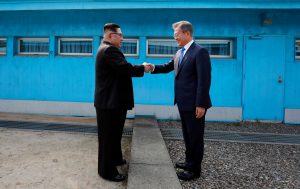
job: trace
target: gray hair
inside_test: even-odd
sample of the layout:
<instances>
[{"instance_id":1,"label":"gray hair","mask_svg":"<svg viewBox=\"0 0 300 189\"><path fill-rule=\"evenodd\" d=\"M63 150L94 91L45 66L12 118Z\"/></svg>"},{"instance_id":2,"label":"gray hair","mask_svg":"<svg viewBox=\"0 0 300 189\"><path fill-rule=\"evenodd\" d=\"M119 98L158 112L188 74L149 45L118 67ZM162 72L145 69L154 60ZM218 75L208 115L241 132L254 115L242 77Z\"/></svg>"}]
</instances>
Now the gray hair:
<instances>
[{"instance_id":1,"label":"gray hair","mask_svg":"<svg viewBox=\"0 0 300 189\"><path fill-rule=\"evenodd\" d=\"M188 30L191 34L192 36L193 32L193 28L191 23L187 21L178 21L180 22L173 23L172 27L174 28L172 29L175 29L179 27L182 32L187 32Z\"/></svg>"}]
</instances>

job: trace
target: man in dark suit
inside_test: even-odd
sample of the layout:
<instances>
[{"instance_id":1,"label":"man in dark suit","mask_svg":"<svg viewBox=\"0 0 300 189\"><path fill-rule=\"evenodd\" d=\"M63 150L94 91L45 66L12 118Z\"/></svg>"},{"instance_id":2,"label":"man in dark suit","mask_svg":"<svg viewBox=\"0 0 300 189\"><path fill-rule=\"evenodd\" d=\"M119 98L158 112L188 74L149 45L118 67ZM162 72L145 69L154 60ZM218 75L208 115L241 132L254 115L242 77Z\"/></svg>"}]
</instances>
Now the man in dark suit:
<instances>
[{"instance_id":1,"label":"man in dark suit","mask_svg":"<svg viewBox=\"0 0 300 189\"><path fill-rule=\"evenodd\" d=\"M122 181L125 179L125 175L120 174L115 166L126 164L126 160L123 160L121 148L121 139L127 111L134 107L133 91L132 82L132 77L142 77L144 73L149 71L149 66L139 65L133 65L127 62L123 54L120 50L122 40L124 39L119 25L110 23L104 25L104 32L103 41L98 50L96 60L96 75L95 94L94 105L96 110L97 116L98 139L99 143L98 160L98 173L102 178L113 181Z\"/></svg>"},{"instance_id":2,"label":"man in dark suit","mask_svg":"<svg viewBox=\"0 0 300 189\"><path fill-rule=\"evenodd\" d=\"M183 135L185 143L186 151L185 150L186 157L185 162L177 162L176 167L184 170L184 171L177 173L179 179L185 180L189 180L200 177L201 169L201 163L203 158L204 144L203 137L204 133L206 110L212 106L209 93L211 81L211 67L210 58L207 50L195 43L192 36L193 32L192 24L186 21L181 21L173 24L174 33L174 37L180 47L182 47L175 55L171 61L162 65L155 65L152 72L153 74L160 73L166 73L175 70L175 99L174 103L177 104L181 119Z\"/></svg>"}]
</instances>

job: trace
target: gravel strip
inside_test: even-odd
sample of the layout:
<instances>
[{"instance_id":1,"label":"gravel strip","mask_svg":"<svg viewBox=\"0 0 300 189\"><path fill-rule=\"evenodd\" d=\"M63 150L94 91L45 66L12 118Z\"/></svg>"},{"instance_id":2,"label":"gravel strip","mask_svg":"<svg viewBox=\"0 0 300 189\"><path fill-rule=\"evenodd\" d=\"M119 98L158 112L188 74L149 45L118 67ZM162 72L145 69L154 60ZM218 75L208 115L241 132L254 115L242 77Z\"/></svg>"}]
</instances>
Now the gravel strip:
<instances>
[{"instance_id":1,"label":"gravel strip","mask_svg":"<svg viewBox=\"0 0 300 189\"><path fill-rule=\"evenodd\" d=\"M295 134L299 135L300 133L300 125L294 125L278 123L274 123L254 122L206 122L206 126L205 130L227 131L242 132L255 132L264 133L285 134ZM169 120L158 120L158 124L160 128L181 128L181 121Z\"/></svg>"},{"instance_id":2,"label":"gravel strip","mask_svg":"<svg viewBox=\"0 0 300 189\"><path fill-rule=\"evenodd\" d=\"M282 145L228 142L205 141L205 152L202 167L201 178L191 181L180 181L184 189L198 189L203 188L207 189L218 188L273 188L277 188L296 189L300 188L300 145ZM247 122L236 122L232 123L222 122L206 122L206 130L215 131L242 132L264 133L300 135L300 125L291 125L279 123ZM183 140L165 140L171 158L174 164L178 161L184 161L185 156L184 153L185 149ZM174 121L158 120L159 128L181 128L181 121Z\"/></svg>"},{"instance_id":3,"label":"gravel strip","mask_svg":"<svg viewBox=\"0 0 300 189\"><path fill-rule=\"evenodd\" d=\"M299 171L300 163L299 159L300 151L300 146L282 145L259 144L245 143L219 142L205 141L205 153L202 165L202 172L200 178L192 181L180 181L184 189L197 189L203 188L207 189L214 188L264 188L284 188L293 189L300 188L300 184L299 180L300 176ZM173 163L184 160L184 144L183 140L166 140L166 145L169 151Z\"/></svg>"}]
</instances>

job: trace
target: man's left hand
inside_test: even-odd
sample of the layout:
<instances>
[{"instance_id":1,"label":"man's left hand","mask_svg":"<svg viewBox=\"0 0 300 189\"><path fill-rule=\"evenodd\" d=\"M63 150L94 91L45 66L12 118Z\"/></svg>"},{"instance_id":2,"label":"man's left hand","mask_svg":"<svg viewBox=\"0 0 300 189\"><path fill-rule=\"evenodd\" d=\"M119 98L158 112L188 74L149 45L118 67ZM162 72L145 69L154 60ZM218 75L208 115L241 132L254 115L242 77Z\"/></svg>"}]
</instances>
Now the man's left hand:
<instances>
[{"instance_id":1,"label":"man's left hand","mask_svg":"<svg viewBox=\"0 0 300 189\"><path fill-rule=\"evenodd\" d=\"M196 107L196 118L199 119L204 116L205 112L205 108L200 107Z\"/></svg>"}]
</instances>

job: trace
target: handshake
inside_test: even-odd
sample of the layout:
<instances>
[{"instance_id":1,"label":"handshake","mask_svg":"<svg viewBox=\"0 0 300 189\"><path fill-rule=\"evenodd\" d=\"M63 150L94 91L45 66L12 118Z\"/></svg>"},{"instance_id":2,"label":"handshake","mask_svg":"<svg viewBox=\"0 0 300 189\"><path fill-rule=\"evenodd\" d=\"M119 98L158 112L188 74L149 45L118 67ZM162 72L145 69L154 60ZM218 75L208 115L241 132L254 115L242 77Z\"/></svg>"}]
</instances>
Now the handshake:
<instances>
[{"instance_id":1,"label":"handshake","mask_svg":"<svg viewBox=\"0 0 300 189\"><path fill-rule=\"evenodd\" d=\"M149 73L149 72L153 72L155 68L155 65L150 63L145 62L143 63L144 67L144 72Z\"/></svg>"}]
</instances>

